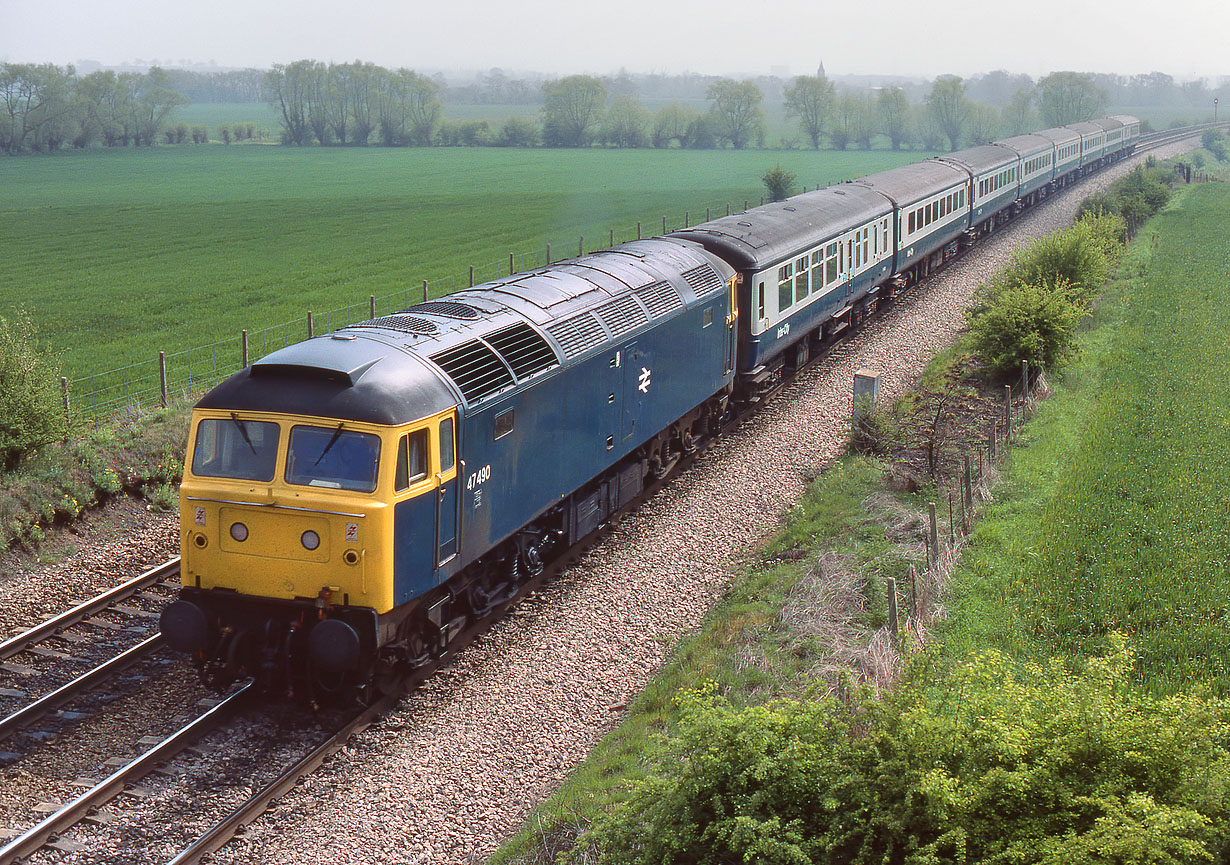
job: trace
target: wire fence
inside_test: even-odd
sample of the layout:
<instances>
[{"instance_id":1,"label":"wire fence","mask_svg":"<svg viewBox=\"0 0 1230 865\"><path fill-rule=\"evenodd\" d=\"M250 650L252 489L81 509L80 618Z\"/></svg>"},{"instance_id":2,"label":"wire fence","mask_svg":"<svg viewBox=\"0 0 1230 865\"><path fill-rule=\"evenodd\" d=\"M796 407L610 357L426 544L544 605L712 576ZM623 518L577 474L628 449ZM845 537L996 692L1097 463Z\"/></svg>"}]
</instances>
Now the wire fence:
<instances>
[{"instance_id":1,"label":"wire fence","mask_svg":"<svg viewBox=\"0 0 1230 865\"><path fill-rule=\"evenodd\" d=\"M194 398L254 361L291 344L408 307L432 297L438 297L521 272L532 271L558 261L635 240L655 236L739 211L738 206L725 205L643 223L594 237L579 236L575 241L545 245L537 250L510 253L504 258L469 268L466 273L423 282L380 297L374 295L353 304L325 311L306 310L301 318L258 329L244 330L225 340L172 352L153 350L150 358L126 366L62 381L65 413L97 422L120 416L135 416L141 411ZM742 210L765 201L744 200Z\"/></svg>"}]
</instances>

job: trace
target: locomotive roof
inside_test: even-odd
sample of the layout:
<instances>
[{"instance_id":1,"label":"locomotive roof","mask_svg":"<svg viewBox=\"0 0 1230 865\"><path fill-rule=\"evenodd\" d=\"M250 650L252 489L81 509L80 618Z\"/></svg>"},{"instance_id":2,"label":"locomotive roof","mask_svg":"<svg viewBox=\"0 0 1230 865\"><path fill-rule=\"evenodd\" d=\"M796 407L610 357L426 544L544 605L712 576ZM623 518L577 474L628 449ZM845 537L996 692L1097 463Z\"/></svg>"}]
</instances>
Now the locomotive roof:
<instances>
[{"instance_id":1,"label":"locomotive roof","mask_svg":"<svg viewBox=\"0 0 1230 865\"><path fill-rule=\"evenodd\" d=\"M966 172L955 166L932 159L913 163L873 174L853 181L853 185L865 187L882 195L899 207L906 207L915 202L968 180Z\"/></svg>"},{"instance_id":2,"label":"locomotive roof","mask_svg":"<svg viewBox=\"0 0 1230 865\"><path fill-rule=\"evenodd\" d=\"M745 212L719 218L669 235L694 241L710 249L721 250L724 258L744 268L760 269L798 254L798 249L820 242L891 211L884 197L852 182L793 196L784 201L753 208Z\"/></svg>"},{"instance_id":3,"label":"locomotive roof","mask_svg":"<svg viewBox=\"0 0 1230 865\"><path fill-rule=\"evenodd\" d=\"M729 266L685 239L657 238L630 243L485 284L364 322L275 351L223 382L197 404L202 408L279 412L391 424L411 422L462 403L471 405L514 388L551 369L567 365L693 303L723 286L735 273Z\"/></svg>"}]
</instances>

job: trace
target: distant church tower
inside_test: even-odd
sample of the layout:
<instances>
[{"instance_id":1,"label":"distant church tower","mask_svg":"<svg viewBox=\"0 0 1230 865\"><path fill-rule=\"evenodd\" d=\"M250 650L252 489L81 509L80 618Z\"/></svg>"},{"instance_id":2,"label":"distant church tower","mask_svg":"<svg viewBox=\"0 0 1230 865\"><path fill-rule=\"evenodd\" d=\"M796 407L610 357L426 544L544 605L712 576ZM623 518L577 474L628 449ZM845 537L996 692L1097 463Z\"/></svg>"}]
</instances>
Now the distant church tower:
<instances>
[{"instance_id":1,"label":"distant church tower","mask_svg":"<svg viewBox=\"0 0 1230 865\"><path fill-rule=\"evenodd\" d=\"M817 77L822 78L826 78L826 75L823 62L820 62L817 73Z\"/></svg>"}]
</instances>

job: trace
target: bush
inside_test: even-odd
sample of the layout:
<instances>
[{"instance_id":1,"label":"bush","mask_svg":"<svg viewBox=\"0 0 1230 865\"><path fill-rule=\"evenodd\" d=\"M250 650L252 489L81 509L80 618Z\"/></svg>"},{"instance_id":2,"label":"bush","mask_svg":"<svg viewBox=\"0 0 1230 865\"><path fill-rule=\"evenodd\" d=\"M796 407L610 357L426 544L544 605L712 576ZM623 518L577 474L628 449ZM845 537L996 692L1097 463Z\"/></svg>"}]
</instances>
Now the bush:
<instances>
[{"instance_id":1,"label":"bush","mask_svg":"<svg viewBox=\"0 0 1230 865\"><path fill-rule=\"evenodd\" d=\"M790 196L796 182L796 175L792 172L785 170L779 165L765 172L762 179L769 193L770 200L775 202L784 200Z\"/></svg>"},{"instance_id":2,"label":"bush","mask_svg":"<svg viewBox=\"0 0 1230 865\"><path fill-rule=\"evenodd\" d=\"M1074 288L1062 280L1051 284L1017 283L1003 289L986 305L966 313L973 349L991 373L997 376L1009 376L1017 373L1023 360L1035 368L1055 369L1061 367L1076 351L1076 327L1086 311L1073 302Z\"/></svg>"},{"instance_id":3,"label":"bush","mask_svg":"<svg viewBox=\"0 0 1230 865\"><path fill-rule=\"evenodd\" d=\"M59 359L40 345L35 327L26 311L19 311L10 319L0 318L0 462L5 470L11 470L28 454L63 435L67 424L62 404Z\"/></svg>"},{"instance_id":4,"label":"bush","mask_svg":"<svg viewBox=\"0 0 1230 865\"><path fill-rule=\"evenodd\" d=\"M628 863L746 862L833 865L987 863L1189 863L1224 860L1230 849L1230 708L1222 701L1183 695L1160 699L1145 697L1131 689L1133 657L1114 639L1111 653L1074 675L1057 662L1047 667L1031 665L1018 677L1009 658L989 651L937 681L921 675L884 703L869 702L855 712L828 702L782 702L738 710L716 696L711 685L680 695L680 723L655 774L635 784L627 800L580 838L571 860Z\"/></svg>"},{"instance_id":5,"label":"bush","mask_svg":"<svg viewBox=\"0 0 1230 865\"><path fill-rule=\"evenodd\" d=\"M983 291L983 295L992 299L1007 289L1023 285L1044 286L1065 286L1071 300L1080 304L1088 303L1098 293L1109 277L1111 264L1104 250L1103 226L1099 226L1099 232L1095 237L1087 223L1079 222L1074 227L1041 238L1014 256L1012 261Z\"/></svg>"}]
</instances>

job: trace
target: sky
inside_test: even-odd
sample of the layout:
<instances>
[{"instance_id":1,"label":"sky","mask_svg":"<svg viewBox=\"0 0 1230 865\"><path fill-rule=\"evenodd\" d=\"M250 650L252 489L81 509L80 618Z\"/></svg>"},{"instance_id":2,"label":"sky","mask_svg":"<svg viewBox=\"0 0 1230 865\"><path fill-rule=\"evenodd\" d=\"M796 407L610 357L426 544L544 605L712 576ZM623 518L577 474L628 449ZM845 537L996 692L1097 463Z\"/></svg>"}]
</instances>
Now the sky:
<instances>
[{"instance_id":1,"label":"sky","mask_svg":"<svg viewBox=\"0 0 1230 865\"><path fill-rule=\"evenodd\" d=\"M340 62L357 60L427 72L502 69L511 73L697 73L735 76L813 74L822 61L828 75L887 74L931 78L939 74L972 75L998 69L1039 77L1056 70L1134 74L1160 70L1181 79L1230 75L1230 4L1225 0L1033 0L1028 4L959 0L765 0L759 3L712 0L623 0L606 4L549 0L199 0L0 0L0 61L68 64L90 59L106 66L157 61L165 67L192 64L263 68L300 59Z\"/></svg>"}]
</instances>

